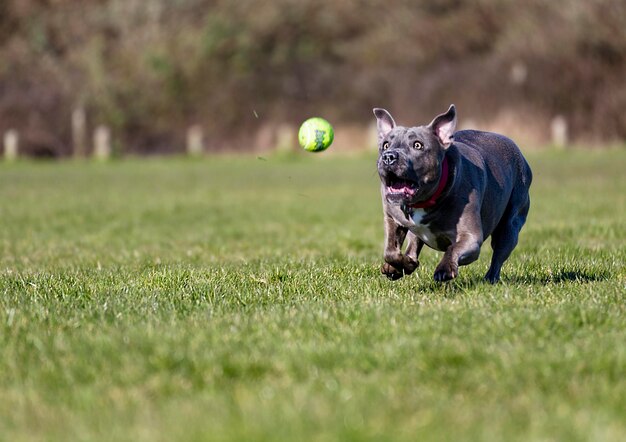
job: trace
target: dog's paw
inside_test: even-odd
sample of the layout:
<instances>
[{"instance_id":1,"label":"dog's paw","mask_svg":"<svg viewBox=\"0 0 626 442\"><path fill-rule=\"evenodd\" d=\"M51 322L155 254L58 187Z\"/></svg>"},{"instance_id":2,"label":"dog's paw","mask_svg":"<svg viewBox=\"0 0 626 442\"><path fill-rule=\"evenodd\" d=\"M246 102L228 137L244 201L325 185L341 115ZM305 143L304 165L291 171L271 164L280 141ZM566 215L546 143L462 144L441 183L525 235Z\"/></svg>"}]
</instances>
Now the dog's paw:
<instances>
[{"instance_id":1,"label":"dog's paw","mask_svg":"<svg viewBox=\"0 0 626 442\"><path fill-rule=\"evenodd\" d=\"M419 266L419 261L416 261L411 258L407 256L405 256L403 265L404 269L403 268L404 272L405 275L409 275L415 271Z\"/></svg>"},{"instance_id":2,"label":"dog's paw","mask_svg":"<svg viewBox=\"0 0 626 442\"><path fill-rule=\"evenodd\" d=\"M435 281L440 282L445 282L453 279L458 276L458 265L449 263L440 263L437 267L435 271L434 276Z\"/></svg>"},{"instance_id":3,"label":"dog's paw","mask_svg":"<svg viewBox=\"0 0 626 442\"><path fill-rule=\"evenodd\" d=\"M493 275L489 273L485 275L484 280L489 283L492 284L497 284L500 280L500 279L499 275Z\"/></svg>"},{"instance_id":4,"label":"dog's paw","mask_svg":"<svg viewBox=\"0 0 626 442\"><path fill-rule=\"evenodd\" d=\"M385 262L382 266L381 269L381 273L391 280L395 280L399 279L403 276L403 272L402 269L398 269L390 264Z\"/></svg>"}]
</instances>

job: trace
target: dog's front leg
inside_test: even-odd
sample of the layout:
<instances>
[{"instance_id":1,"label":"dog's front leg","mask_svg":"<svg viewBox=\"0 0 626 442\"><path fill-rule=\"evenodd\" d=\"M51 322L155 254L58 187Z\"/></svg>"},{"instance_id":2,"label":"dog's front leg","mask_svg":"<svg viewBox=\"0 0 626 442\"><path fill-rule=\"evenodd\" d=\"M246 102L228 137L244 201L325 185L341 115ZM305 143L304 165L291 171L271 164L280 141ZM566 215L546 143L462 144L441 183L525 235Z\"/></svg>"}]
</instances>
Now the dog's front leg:
<instances>
[{"instance_id":1,"label":"dog's front leg","mask_svg":"<svg viewBox=\"0 0 626 442\"><path fill-rule=\"evenodd\" d=\"M385 214L385 235L384 264L382 265L381 272L390 279L396 280L405 275L411 274L419 265L417 258L423 244L414 234L408 231L408 228L402 226L395 222L391 216ZM408 233L408 245L406 254L402 253L401 248Z\"/></svg>"},{"instance_id":2,"label":"dog's front leg","mask_svg":"<svg viewBox=\"0 0 626 442\"><path fill-rule=\"evenodd\" d=\"M457 277L459 265L466 265L478 259L480 252L480 248L482 244L482 235L469 233L462 233L455 243L449 246L437 267L434 274L434 279L439 282L447 281Z\"/></svg>"},{"instance_id":3,"label":"dog's front leg","mask_svg":"<svg viewBox=\"0 0 626 442\"><path fill-rule=\"evenodd\" d=\"M405 265L405 274L409 274L413 272L419 265L418 257L425 243L419 239L413 232L409 231L407 234L407 247L405 251L405 257L411 261L415 262L415 267L408 272Z\"/></svg>"}]
</instances>

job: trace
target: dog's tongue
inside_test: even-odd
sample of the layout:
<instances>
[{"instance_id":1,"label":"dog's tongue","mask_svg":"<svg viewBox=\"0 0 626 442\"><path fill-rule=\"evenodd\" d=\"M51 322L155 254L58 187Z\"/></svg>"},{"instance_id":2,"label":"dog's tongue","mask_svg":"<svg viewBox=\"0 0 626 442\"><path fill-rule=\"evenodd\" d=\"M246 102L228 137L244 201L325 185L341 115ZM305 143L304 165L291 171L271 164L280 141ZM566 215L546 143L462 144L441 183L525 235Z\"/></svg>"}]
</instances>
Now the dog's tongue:
<instances>
[{"instance_id":1,"label":"dog's tongue","mask_svg":"<svg viewBox=\"0 0 626 442\"><path fill-rule=\"evenodd\" d=\"M415 190L411 185L404 183L398 182L400 183L393 183L389 188L389 190L393 193L403 193L408 196L414 195L415 191Z\"/></svg>"}]
</instances>

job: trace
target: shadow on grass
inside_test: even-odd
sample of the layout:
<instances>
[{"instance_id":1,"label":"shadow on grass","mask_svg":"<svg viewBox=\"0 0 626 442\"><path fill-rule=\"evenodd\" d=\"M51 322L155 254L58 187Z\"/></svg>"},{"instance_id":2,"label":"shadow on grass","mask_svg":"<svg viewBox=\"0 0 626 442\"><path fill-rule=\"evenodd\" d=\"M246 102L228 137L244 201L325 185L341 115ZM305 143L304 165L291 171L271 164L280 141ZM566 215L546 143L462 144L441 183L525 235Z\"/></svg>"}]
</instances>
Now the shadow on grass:
<instances>
[{"instance_id":1,"label":"shadow on grass","mask_svg":"<svg viewBox=\"0 0 626 442\"><path fill-rule=\"evenodd\" d=\"M601 281L610 279L611 275L610 272L605 270L601 271L559 269L553 272L543 273L535 273L524 275L518 275L508 278L504 278L504 282L515 284L557 284L570 282L577 283L588 283Z\"/></svg>"},{"instance_id":2,"label":"shadow on grass","mask_svg":"<svg viewBox=\"0 0 626 442\"><path fill-rule=\"evenodd\" d=\"M420 291L439 292L446 298L454 298L460 293L480 287L488 288L491 287L496 287L503 284L508 285L553 285L565 283L569 283L584 284L607 280L611 278L611 273L608 271L595 271L561 269L553 272L543 273L530 273L522 275L515 275L507 276L503 274L501 282L493 285L486 281L479 275L462 276L454 280L444 283L438 283L434 281L423 282Z\"/></svg>"}]
</instances>

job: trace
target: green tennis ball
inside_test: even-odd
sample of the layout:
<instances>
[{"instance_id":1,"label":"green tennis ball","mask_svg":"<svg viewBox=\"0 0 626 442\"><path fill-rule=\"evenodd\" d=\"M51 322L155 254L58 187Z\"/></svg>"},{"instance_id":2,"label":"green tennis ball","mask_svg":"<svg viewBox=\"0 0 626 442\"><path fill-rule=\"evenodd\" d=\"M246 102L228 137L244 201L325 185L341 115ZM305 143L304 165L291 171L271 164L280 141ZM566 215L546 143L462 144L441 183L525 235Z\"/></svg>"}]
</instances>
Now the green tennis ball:
<instances>
[{"instance_id":1,"label":"green tennis ball","mask_svg":"<svg viewBox=\"0 0 626 442\"><path fill-rule=\"evenodd\" d=\"M332 144L334 137L334 131L331 125L325 120L318 117L307 119L300 127L298 136L299 142L303 149L312 152L317 152L325 150Z\"/></svg>"}]
</instances>

